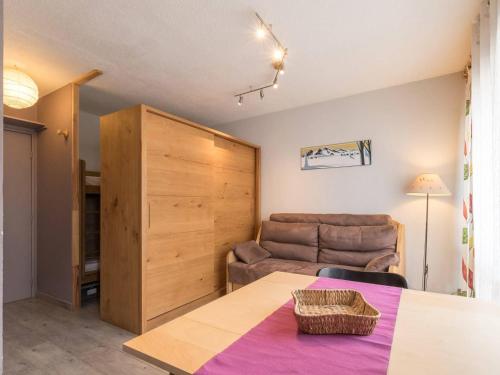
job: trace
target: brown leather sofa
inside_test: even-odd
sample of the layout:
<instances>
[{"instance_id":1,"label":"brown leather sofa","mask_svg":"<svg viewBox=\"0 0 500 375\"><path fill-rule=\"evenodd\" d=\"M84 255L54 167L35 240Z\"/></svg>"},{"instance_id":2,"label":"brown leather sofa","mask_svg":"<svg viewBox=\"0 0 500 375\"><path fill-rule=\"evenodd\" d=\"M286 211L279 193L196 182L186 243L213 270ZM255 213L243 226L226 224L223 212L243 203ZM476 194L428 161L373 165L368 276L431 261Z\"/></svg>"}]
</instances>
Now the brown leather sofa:
<instances>
[{"instance_id":1,"label":"brown leather sofa","mask_svg":"<svg viewBox=\"0 0 500 375\"><path fill-rule=\"evenodd\" d=\"M282 213L270 215L270 221L263 221L256 241L236 245L234 250L227 255L227 293L276 271L288 272L309 275L315 275L319 269L332 266L357 270L394 272L404 275L404 225L395 221L388 215L317 214L302 214Z\"/></svg>"}]
</instances>

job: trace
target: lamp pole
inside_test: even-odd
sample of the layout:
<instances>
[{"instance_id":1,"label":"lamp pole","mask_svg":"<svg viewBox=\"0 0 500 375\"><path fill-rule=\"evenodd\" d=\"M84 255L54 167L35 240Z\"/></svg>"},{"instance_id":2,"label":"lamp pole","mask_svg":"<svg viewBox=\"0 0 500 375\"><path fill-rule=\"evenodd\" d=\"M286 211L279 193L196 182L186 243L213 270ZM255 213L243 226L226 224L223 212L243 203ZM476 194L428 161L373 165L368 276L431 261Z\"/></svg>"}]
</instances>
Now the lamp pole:
<instances>
[{"instance_id":1,"label":"lamp pole","mask_svg":"<svg viewBox=\"0 0 500 375\"><path fill-rule=\"evenodd\" d=\"M423 291L426 291L427 283L428 272L427 255L428 232L428 222L429 200L429 193L427 193L426 196L426 213L425 234L424 254L423 269Z\"/></svg>"},{"instance_id":2,"label":"lamp pole","mask_svg":"<svg viewBox=\"0 0 500 375\"><path fill-rule=\"evenodd\" d=\"M424 257L423 262L423 267L422 290L426 292L429 267L427 262L428 240L429 203L429 196L447 196L452 195L438 174L425 173L418 176L412 183L407 190L407 195L426 196L426 208L425 231Z\"/></svg>"}]
</instances>

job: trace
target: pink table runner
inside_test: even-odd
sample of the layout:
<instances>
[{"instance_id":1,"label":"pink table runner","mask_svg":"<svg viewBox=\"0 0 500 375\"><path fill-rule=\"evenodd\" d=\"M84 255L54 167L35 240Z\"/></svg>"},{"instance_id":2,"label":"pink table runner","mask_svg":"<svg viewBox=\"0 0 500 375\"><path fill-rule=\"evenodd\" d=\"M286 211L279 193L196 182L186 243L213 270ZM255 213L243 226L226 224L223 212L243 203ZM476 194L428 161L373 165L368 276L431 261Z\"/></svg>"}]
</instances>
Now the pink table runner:
<instances>
[{"instance_id":1,"label":"pink table runner","mask_svg":"<svg viewBox=\"0 0 500 375\"><path fill-rule=\"evenodd\" d=\"M401 289L392 287L333 279L321 278L308 287L316 289L353 289L362 293L366 300L381 312L381 317L372 335L368 336L318 335L309 335L298 332L293 310L293 300L289 301L223 351L204 364L195 374L200 375L230 375L311 374L319 375L363 374L386 374L388 366L394 330L400 299Z\"/></svg>"}]
</instances>

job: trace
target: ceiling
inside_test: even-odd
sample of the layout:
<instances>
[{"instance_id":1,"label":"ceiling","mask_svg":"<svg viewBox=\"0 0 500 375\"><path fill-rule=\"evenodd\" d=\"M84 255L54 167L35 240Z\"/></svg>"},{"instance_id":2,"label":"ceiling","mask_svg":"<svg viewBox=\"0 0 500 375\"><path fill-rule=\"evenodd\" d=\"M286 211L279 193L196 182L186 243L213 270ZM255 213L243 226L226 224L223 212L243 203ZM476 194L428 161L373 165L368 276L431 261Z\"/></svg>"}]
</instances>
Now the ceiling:
<instances>
[{"instance_id":1,"label":"ceiling","mask_svg":"<svg viewBox=\"0 0 500 375\"><path fill-rule=\"evenodd\" d=\"M94 68L101 69L105 74L83 87L81 95L81 109L97 114L104 114L133 104L144 103L207 125L214 125L322 101L460 71L468 60L472 23L478 11L480 0L230 0L113 0L99 1L77 0L4 0L4 59L7 66L16 65L29 74L38 83L42 96ZM238 107L233 94L272 81L273 73L270 63L273 45L270 40L259 41L253 36L257 23L253 11L258 11L289 50L285 74L281 79L279 89L268 89L262 102L258 95L246 98L243 106Z\"/></svg>"}]
</instances>

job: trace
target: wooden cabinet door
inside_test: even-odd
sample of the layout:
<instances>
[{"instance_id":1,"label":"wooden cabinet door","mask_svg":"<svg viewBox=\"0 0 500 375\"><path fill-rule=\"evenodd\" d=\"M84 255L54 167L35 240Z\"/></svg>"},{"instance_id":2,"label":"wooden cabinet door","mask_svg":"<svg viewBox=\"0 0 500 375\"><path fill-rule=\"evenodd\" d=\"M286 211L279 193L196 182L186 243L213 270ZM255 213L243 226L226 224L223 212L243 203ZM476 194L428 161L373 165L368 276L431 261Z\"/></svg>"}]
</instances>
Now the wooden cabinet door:
<instances>
[{"instance_id":1,"label":"wooden cabinet door","mask_svg":"<svg viewBox=\"0 0 500 375\"><path fill-rule=\"evenodd\" d=\"M145 158L143 168L146 174L146 209L148 213L146 227L147 245L145 251L144 305L146 321L152 319L162 314L213 292L215 283L214 270L214 218L213 193L214 135L210 133L146 111L144 125L144 136Z\"/></svg>"},{"instance_id":2,"label":"wooden cabinet door","mask_svg":"<svg viewBox=\"0 0 500 375\"><path fill-rule=\"evenodd\" d=\"M223 288L225 281L225 276L226 257L233 244L250 240L255 238L256 202L256 149L221 137L215 136L214 180L215 184L214 209L215 213L215 245L214 266L216 277L216 288Z\"/></svg>"}]
</instances>

